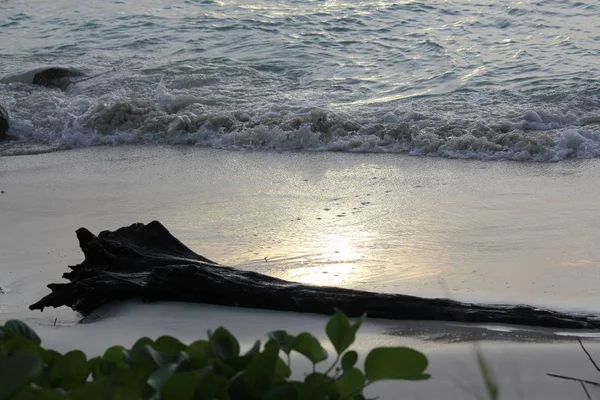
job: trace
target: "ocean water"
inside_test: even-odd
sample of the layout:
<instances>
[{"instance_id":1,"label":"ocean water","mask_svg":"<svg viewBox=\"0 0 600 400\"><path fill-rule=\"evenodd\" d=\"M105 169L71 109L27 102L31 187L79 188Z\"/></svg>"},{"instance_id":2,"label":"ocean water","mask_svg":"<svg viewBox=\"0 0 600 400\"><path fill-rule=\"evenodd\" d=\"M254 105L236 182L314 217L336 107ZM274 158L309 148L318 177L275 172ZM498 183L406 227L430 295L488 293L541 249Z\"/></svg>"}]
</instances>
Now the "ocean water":
<instances>
[{"instance_id":1,"label":"ocean water","mask_svg":"<svg viewBox=\"0 0 600 400\"><path fill-rule=\"evenodd\" d=\"M501 0L357 1L327 0L100 0L88 3L71 0L0 0L0 102L10 111L12 140L0 144L0 155L26 154L98 145L153 144L181 144L234 150L253 149L268 151L292 150L407 153L412 155L495 160L559 161L569 158L600 158L600 4L595 0ZM48 67L67 67L85 74L63 91L31 85L33 71Z\"/></svg>"}]
</instances>

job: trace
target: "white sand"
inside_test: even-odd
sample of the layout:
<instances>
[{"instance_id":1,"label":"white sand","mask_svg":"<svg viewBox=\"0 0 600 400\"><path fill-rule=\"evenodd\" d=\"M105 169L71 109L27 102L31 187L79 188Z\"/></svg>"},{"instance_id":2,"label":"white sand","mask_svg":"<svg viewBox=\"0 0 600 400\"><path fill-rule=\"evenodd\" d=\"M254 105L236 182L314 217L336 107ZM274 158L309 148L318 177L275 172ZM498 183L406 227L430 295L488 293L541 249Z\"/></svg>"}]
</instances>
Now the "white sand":
<instances>
[{"instance_id":1,"label":"white sand","mask_svg":"<svg viewBox=\"0 0 600 400\"><path fill-rule=\"evenodd\" d=\"M380 395L384 399L410 398L419 399L472 399L483 398L485 391L477 365L473 342L451 343L428 339L437 337L426 332L454 332L453 339L493 336L493 328L504 332L506 341L488 341L480 343L482 353L489 363L501 389L501 399L585 399L584 393L577 383L547 377L547 373L562 374L592 380L600 380L600 373L596 372L575 342L558 342L560 337L543 330L507 332L506 327L492 327L476 330L450 323L368 320L361 330L354 348L364 357L369 349L379 346L408 346L425 352L430 360L429 372L434 378L421 382L379 382L368 391L372 395ZM79 348L92 355L100 354L109 346L119 344L130 346L141 336L155 338L166 334L175 336L188 343L199 338L206 338L206 330L224 326L241 339L242 349L248 349L257 338L264 341L266 332L277 329L285 329L292 333L308 331L318 336L323 343L328 343L323 329L328 319L324 316L191 304L169 303L147 304L129 302L104 308L87 317L90 322L73 326L54 326L50 323L37 327L46 345L61 351ZM298 357L292 362L297 377L310 370L309 363ZM591 343L588 347L600 359L600 345ZM414 332L403 337L403 332L411 332L416 324L423 333L414 337ZM538 339L540 343L520 342L525 337L528 341ZM590 392L600 395L600 391L590 387ZM330 365L326 363L319 370L325 369ZM331 356L334 352L329 346L328 350Z\"/></svg>"},{"instance_id":2,"label":"white sand","mask_svg":"<svg viewBox=\"0 0 600 400\"><path fill-rule=\"evenodd\" d=\"M61 350L78 347L94 355L113 344L131 345L137 336L171 334L187 341L204 336L206 329L225 325L249 343L269 330L280 328L301 331L323 332L325 317L172 303L149 305L130 303L99 311L97 322L74 325L78 317L68 309L31 312L26 307L46 293L46 284L59 281L67 265L82 261L73 231L83 225L94 232L157 219L195 251L218 262L304 282L433 296L449 292L456 299L523 302L569 309L580 308L597 312L600 250L597 244L599 184L598 160L540 164L470 162L380 155L226 152L190 148L122 147L89 149L33 156L0 158L0 226L0 304L0 321L19 317L40 331L46 345ZM444 398L473 398L462 388L482 389L471 344L447 344L448 340L498 337L498 332L457 327L453 324L369 321L358 341L359 350L381 345L409 345L425 350L431 359L432 381L406 384L377 385L384 398ZM593 378L597 375L574 342L562 343L553 331L514 332L507 342L487 342L483 348L499 375L506 399L586 398L578 384L545 377L546 371Z\"/></svg>"}]
</instances>

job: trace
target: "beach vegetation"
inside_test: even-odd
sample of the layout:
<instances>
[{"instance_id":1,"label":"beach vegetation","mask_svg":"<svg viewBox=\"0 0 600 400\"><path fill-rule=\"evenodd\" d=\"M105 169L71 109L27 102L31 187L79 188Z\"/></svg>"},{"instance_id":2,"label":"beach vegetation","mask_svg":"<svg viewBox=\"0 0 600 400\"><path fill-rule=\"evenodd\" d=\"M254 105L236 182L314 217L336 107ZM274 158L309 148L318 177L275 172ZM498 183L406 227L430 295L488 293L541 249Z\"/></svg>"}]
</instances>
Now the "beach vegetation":
<instances>
[{"instance_id":1,"label":"beach vegetation","mask_svg":"<svg viewBox=\"0 0 600 400\"><path fill-rule=\"evenodd\" d=\"M50 400L73 399L163 399L170 400L203 399L332 400L365 400L364 389L376 382L384 380L399 380L412 381L429 379L427 358L423 353L407 347L380 347L369 350L360 368L358 352L350 349L364 320L364 315L353 322L338 309L326 325L325 331L334 351L333 362L328 363L329 355L322 343L310 333L304 332L294 335L281 329L267 333L264 344L258 339L251 348L243 352L237 338L223 326L209 332L206 338L186 344L171 336L163 336L153 340L143 336L130 348L119 346L109 347L101 356L89 358L79 349L63 354L43 347L40 337L26 324L17 320L10 320L0 327L0 400L15 399L39 399ZM306 358L313 367L306 373L292 373L291 359L293 354Z\"/></svg>"}]
</instances>

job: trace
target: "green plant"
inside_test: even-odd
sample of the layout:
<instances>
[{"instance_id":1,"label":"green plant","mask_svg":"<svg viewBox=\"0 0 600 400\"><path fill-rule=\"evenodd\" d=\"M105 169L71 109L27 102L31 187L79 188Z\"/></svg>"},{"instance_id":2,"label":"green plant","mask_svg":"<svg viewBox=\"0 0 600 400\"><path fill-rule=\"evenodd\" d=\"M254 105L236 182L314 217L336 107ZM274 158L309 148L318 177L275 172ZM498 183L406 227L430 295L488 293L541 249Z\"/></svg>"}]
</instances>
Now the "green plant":
<instances>
[{"instance_id":1,"label":"green plant","mask_svg":"<svg viewBox=\"0 0 600 400\"><path fill-rule=\"evenodd\" d=\"M498 400L499 394L498 387L496 381L491 372L491 370L488 364L483 357L483 355L479 347L476 344L475 348L475 352L477 357L478 367L483 379L483 381L489 400Z\"/></svg>"},{"instance_id":2,"label":"green plant","mask_svg":"<svg viewBox=\"0 0 600 400\"><path fill-rule=\"evenodd\" d=\"M208 399L325 400L364 399L363 390L374 382L387 379L402 380L423 380L431 377L425 373L429 361L422 353L406 347L383 347L372 349L365 358L364 371L356 367L358 352L349 349L365 316L353 323L340 311L336 311L327 324L326 332L336 352L335 361L323 372L317 372L317 365L328 360L328 354L319 341L309 333L304 332L294 336L283 330L270 332L263 347L259 340L246 353L241 353L237 339L223 327L208 332L208 340L199 340L187 345L172 337L163 336L155 340L141 338L129 349L119 346L110 347L102 356L88 359L83 352L76 350L63 354L41 347L41 340L34 331L22 322L13 320L0 327L0 399L42 399L49 400L72 399L92 400L97 399ZM312 362L313 369L300 380L291 380L290 355L295 352L302 355Z\"/></svg>"}]
</instances>

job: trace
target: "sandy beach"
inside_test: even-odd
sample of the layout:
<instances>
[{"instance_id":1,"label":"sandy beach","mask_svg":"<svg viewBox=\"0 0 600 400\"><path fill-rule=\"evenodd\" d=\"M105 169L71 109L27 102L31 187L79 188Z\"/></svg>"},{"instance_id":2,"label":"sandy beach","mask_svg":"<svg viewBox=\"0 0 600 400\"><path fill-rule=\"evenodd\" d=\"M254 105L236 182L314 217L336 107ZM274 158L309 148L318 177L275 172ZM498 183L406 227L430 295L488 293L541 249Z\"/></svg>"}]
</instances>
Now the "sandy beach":
<instances>
[{"instance_id":1,"label":"sandy beach","mask_svg":"<svg viewBox=\"0 0 600 400\"><path fill-rule=\"evenodd\" d=\"M595 234L598 221L598 159L554 164L500 163L357 154L230 152L194 148L127 146L76 150L38 155L0 158L0 224L2 247L0 254L0 322L18 317L39 331L46 346L62 351L78 347L94 355L115 344L131 345L139 336L174 335L187 342L205 336L206 329L224 326L240 336L244 347L270 330L284 328L292 332L311 331L324 339L326 317L180 303L140 304L134 301L107 306L78 323L79 316L67 309L49 309L41 313L28 311L28 306L47 293L46 284L61 281L60 275L83 258L73 231L83 226L96 233L136 222L158 220L194 251L223 264L302 282L422 296L444 296L471 301L525 303L567 310L586 310L599 314L596 267L600 256ZM499 379L502 399L585 399L585 394L577 383L550 378L545 373L565 374L595 380L598 374L574 340L575 333L582 336L593 353L600 355L595 332L559 332L521 327L477 326L430 322L368 320L355 344L362 355L374 346L407 345L423 351L430 357L432 381L412 383L381 383L368 392L386 398L485 398L475 358L473 341L482 340L482 351Z\"/></svg>"},{"instance_id":2,"label":"sandy beach","mask_svg":"<svg viewBox=\"0 0 600 400\"><path fill-rule=\"evenodd\" d=\"M572 331L492 324L374 319L379 316L476 321L538 322L540 326L600 326L600 3L596 0L485 1L193 0L107 0L92 2L69 0L0 0L0 124L0 323L19 318L40 333L44 346L64 352L78 348L93 356L116 344L130 346L141 336L173 335L188 343L206 337L207 330L223 326L235 333L245 349L272 330L309 331L324 341L327 316L178 302L145 303L138 299L109 303L81 300L96 293L121 295L121 291L88 286L62 303L95 310L84 318L67 307L32 312L29 307L50 293L48 284L66 282L61 275L84 260L75 232L83 227L94 235L139 223L157 221L194 252L222 265L304 284L371 291L359 297L340 290L316 288L277 282L272 287L289 291L276 298L263 293L254 273L225 273L214 265L204 279L203 270L188 267L136 273L133 284L114 272L110 278L144 298L218 300L215 304L242 303L285 310L329 310L346 295L345 311L368 307L370 296L378 299L354 344L362 359L376 346L412 346L429 356L431 380L420 382L379 382L365 393L386 399L488 399L476 357L478 348L489 364L502 400L600 399L600 385L587 384L588 395L578 382L550 377L549 373L600 381L600 374L578 343L582 339L592 358L600 361L600 329ZM106 252L85 233L81 243L102 261L127 252L121 244ZM311 370L306 360L295 358L296 378ZM408 306L406 296L394 303L387 294L422 296ZM473 304L445 308L439 297ZM173 244L165 236L152 231L149 241ZM230 282L250 276L248 285L231 289ZM479 304L495 306L492 317ZM546 313L537 307L571 314ZM207 280L218 288L209 292Z\"/></svg>"}]
</instances>

